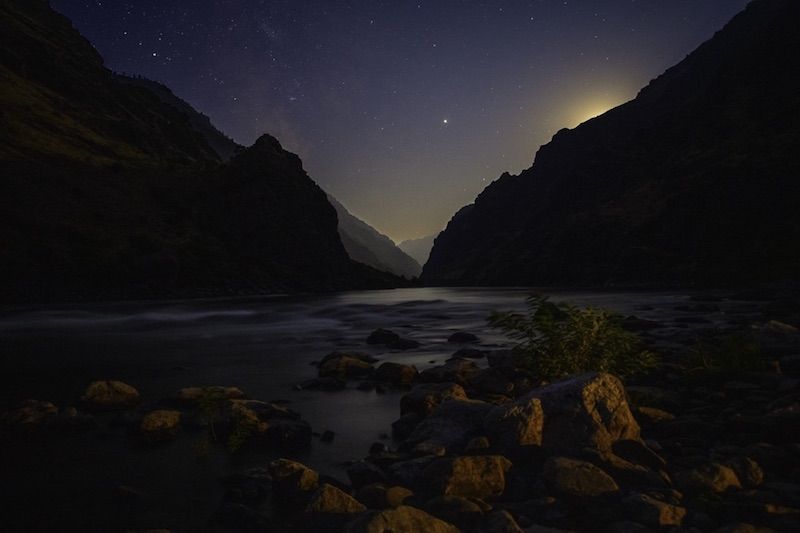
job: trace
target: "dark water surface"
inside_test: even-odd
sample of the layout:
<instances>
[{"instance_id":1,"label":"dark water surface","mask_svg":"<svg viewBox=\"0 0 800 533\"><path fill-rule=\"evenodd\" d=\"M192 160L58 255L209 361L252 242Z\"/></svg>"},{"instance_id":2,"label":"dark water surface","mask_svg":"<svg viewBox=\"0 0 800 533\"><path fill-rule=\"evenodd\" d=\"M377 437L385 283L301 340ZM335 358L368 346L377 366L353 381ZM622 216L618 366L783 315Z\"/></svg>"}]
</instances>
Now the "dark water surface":
<instances>
[{"instance_id":1,"label":"dark water surface","mask_svg":"<svg viewBox=\"0 0 800 533\"><path fill-rule=\"evenodd\" d=\"M90 380L117 379L133 384L143 396L143 410L187 386L235 385L257 400L283 400L310 422L315 432L331 430L337 434L332 444L315 440L311 450L296 457L326 474L345 479L341 463L366 456L370 444L391 431L390 423L399 416L399 393L362 392L353 388L335 393L292 390L296 383L317 376L312 362L335 350L351 349L371 353L381 360L415 364L420 370L447 359L458 347L445 341L452 332L466 329L479 335L484 346L506 346L506 340L485 325L486 316L493 309L522 309L529 289L484 289L422 288L312 296L82 305L31 309L8 309L0 313L0 410L8 409L27 397L51 401L62 407L75 405ZM156 449L139 449L111 418L102 418L99 430L86 433L59 433L27 438L3 438L1 487L17 524L45 528L79 525L88 530L114 530L120 527L172 527L180 530L200 528L215 510L224 490L219 477L254 466L265 466L274 455L247 453L232 456L219 449L201 459L194 449L203 432L185 432L177 441ZM607 308L655 320L674 320L676 307L689 303L690 295L674 293L553 292L554 299ZM420 348L403 352L365 345L367 334L381 326L423 343ZM143 494L139 498L119 497L116 486L132 486ZM707 324L724 323L727 315L723 311L706 317ZM667 340L670 328L658 331Z\"/></svg>"}]
</instances>

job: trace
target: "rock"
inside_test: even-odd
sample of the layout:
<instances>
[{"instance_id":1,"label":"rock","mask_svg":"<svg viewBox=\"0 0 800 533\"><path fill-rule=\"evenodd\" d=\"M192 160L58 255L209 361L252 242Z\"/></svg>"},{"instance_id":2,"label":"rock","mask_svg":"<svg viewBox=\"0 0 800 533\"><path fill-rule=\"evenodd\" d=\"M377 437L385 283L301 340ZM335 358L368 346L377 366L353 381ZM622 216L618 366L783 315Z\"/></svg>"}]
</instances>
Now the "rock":
<instances>
[{"instance_id":1,"label":"rock","mask_svg":"<svg viewBox=\"0 0 800 533\"><path fill-rule=\"evenodd\" d=\"M490 368L478 371L470 380L468 386L482 393L499 395L512 396L515 391L515 384L513 380L508 378L504 369Z\"/></svg>"},{"instance_id":2,"label":"rock","mask_svg":"<svg viewBox=\"0 0 800 533\"><path fill-rule=\"evenodd\" d=\"M393 480L399 484L405 486L413 487L417 486L422 474L429 465L437 459L435 456L423 456L412 459L395 462L388 467L390 473Z\"/></svg>"},{"instance_id":3,"label":"rock","mask_svg":"<svg viewBox=\"0 0 800 533\"><path fill-rule=\"evenodd\" d=\"M458 528L425 512L410 506L400 506L395 509L369 512L349 524L345 530L348 533L414 533L418 532L433 533L459 533Z\"/></svg>"},{"instance_id":4,"label":"rock","mask_svg":"<svg viewBox=\"0 0 800 533\"><path fill-rule=\"evenodd\" d=\"M454 525L463 530L471 529L476 524L480 523L483 518L484 513L482 507L470 499L461 496L447 495L432 498L425 504L425 510L432 515Z\"/></svg>"},{"instance_id":5,"label":"rock","mask_svg":"<svg viewBox=\"0 0 800 533\"><path fill-rule=\"evenodd\" d=\"M280 405L254 400L229 400L224 413L225 427L229 434L235 434L244 441L262 442L267 445L278 449L292 451L304 449L311 445L312 437L312 430L308 423L300 419L300 415Z\"/></svg>"},{"instance_id":6,"label":"rock","mask_svg":"<svg viewBox=\"0 0 800 533\"><path fill-rule=\"evenodd\" d=\"M612 450L614 454L630 462L655 470L663 470L666 466L666 460L656 453L640 440L626 440L615 441L612 446Z\"/></svg>"},{"instance_id":7,"label":"rock","mask_svg":"<svg viewBox=\"0 0 800 533\"><path fill-rule=\"evenodd\" d=\"M448 399L440 404L430 415L422 420L414 429L405 441L406 447L425 442L445 447L447 450L458 447L463 447L471 438L480 434L484 418L492 410L492 405L482 401Z\"/></svg>"},{"instance_id":8,"label":"rock","mask_svg":"<svg viewBox=\"0 0 800 533\"><path fill-rule=\"evenodd\" d=\"M226 531L230 530L235 531L273 531L273 526L268 516L261 513L246 505L236 502L223 502L218 509L212 519L213 523L218 524L224 527Z\"/></svg>"},{"instance_id":9,"label":"rock","mask_svg":"<svg viewBox=\"0 0 800 533\"><path fill-rule=\"evenodd\" d=\"M453 359L457 358L468 359L480 359L485 358L488 352L484 350L480 350L475 348L464 347L456 351L451 357Z\"/></svg>"},{"instance_id":10,"label":"rock","mask_svg":"<svg viewBox=\"0 0 800 533\"><path fill-rule=\"evenodd\" d=\"M615 441L629 439L638 440L640 436L640 428L629 409L624 388L618 378L606 373L588 373L560 381L531 392L526 398L538 398L541 402L544 418L542 438L542 447L549 452L560 453L579 451L586 447L609 451Z\"/></svg>"},{"instance_id":11,"label":"rock","mask_svg":"<svg viewBox=\"0 0 800 533\"><path fill-rule=\"evenodd\" d=\"M268 445L277 449L293 452L300 450L306 449L311 446L312 436L312 430L310 426L306 421L302 420L273 419L268 421L268 427L264 435Z\"/></svg>"},{"instance_id":12,"label":"rock","mask_svg":"<svg viewBox=\"0 0 800 533\"><path fill-rule=\"evenodd\" d=\"M418 385L408 393L401 398L401 416L410 413L414 413L425 416L431 413L440 403L446 399L455 399L466 400L467 396L463 388L459 385L452 383L432 383L426 384Z\"/></svg>"},{"instance_id":13,"label":"rock","mask_svg":"<svg viewBox=\"0 0 800 533\"><path fill-rule=\"evenodd\" d=\"M731 468L735 472L736 476L744 488L752 489L761 485L764 480L764 472L758 463L752 459L740 456L729 459L725 461L725 465Z\"/></svg>"},{"instance_id":14,"label":"rock","mask_svg":"<svg viewBox=\"0 0 800 533\"><path fill-rule=\"evenodd\" d=\"M405 440L413 431L416 426L423 420L424 416L416 413L409 413L402 416L397 420L392 423L392 431L393 437L397 440Z\"/></svg>"},{"instance_id":15,"label":"rock","mask_svg":"<svg viewBox=\"0 0 800 533\"><path fill-rule=\"evenodd\" d=\"M398 341L400 339L399 335L389 330L380 328L373 331L368 337L366 342L369 344L388 344L392 342Z\"/></svg>"},{"instance_id":16,"label":"rock","mask_svg":"<svg viewBox=\"0 0 800 533\"><path fill-rule=\"evenodd\" d=\"M307 380L295 386L299 390L311 390L334 391L342 390L346 388L346 382L342 379L334 377L324 377L316 379Z\"/></svg>"},{"instance_id":17,"label":"rock","mask_svg":"<svg viewBox=\"0 0 800 533\"><path fill-rule=\"evenodd\" d=\"M179 405L192 408L198 407L203 402L215 402L233 399L245 399L247 398L243 391L236 387L214 386L206 387L191 387L180 389L176 395L175 400Z\"/></svg>"},{"instance_id":18,"label":"rock","mask_svg":"<svg viewBox=\"0 0 800 533\"><path fill-rule=\"evenodd\" d=\"M97 427L97 421L93 415L80 412L74 407L68 407L63 409L56 420L56 423L60 428L70 430L85 430Z\"/></svg>"},{"instance_id":19,"label":"rock","mask_svg":"<svg viewBox=\"0 0 800 533\"><path fill-rule=\"evenodd\" d=\"M340 489L324 482L312 495L305 509L304 516L304 522L308 531L340 531L346 523L352 519L354 514L361 513L368 508Z\"/></svg>"},{"instance_id":20,"label":"rock","mask_svg":"<svg viewBox=\"0 0 800 533\"><path fill-rule=\"evenodd\" d=\"M446 455L447 449L444 445L428 441L424 441L415 445L414 445L411 451L414 455L423 456L433 456L440 457Z\"/></svg>"},{"instance_id":21,"label":"rock","mask_svg":"<svg viewBox=\"0 0 800 533\"><path fill-rule=\"evenodd\" d=\"M512 450L522 446L541 445L544 417L541 402L538 398L526 398L509 405L494 406L483 419L483 427L491 442L501 450Z\"/></svg>"},{"instance_id":22,"label":"rock","mask_svg":"<svg viewBox=\"0 0 800 533\"><path fill-rule=\"evenodd\" d=\"M481 529L482 533L523 533L523 530L511 515L511 514L504 510L494 510L485 517L484 523Z\"/></svg>"},{"instance_id":23,"label":"rock","mask_svg":"<svg viewBox=\"0 0 800 533\"><path fill-rule=\"evenodd\" d=\"M571 498L591 498L617 492L619 487L612 477L598 467L591 463L571 458L554 456L549 458L544 464L542 477L546 486L555 496Z\"/></svg>"},{"instance_id":24,"label":"rock","mask_svg":"<svg viewBox=\"0 0 800 533\"><path fill-rule=\"evenodd\" d=\"M331 357L326 358L319 366L318 374L320 378L336 378L340 380L357 377L366 376L372 373L373 367L371 364L359 358L344 354L338 353Z\"/></svg>"},{"instance_id":25,"label":"rock","mask_svg":"<svg viewBox=\"0 0 800 533\"><path fill-rule=\"evenodd\" d=\"M117 410L128 409L136 406L140 401L140 394L135 388L125 383L118 381L93 381L86 389L81 401L88 407L97 410Z\"/></svg>"},{"instance_id":26,"label":"rock","mask_svg":"<svg viewBox=\"0 0 800 533\"><path fill-rule=\"evenodd\" d=\"M396 508L403 504L405 500L413 495L413 491L401 486L387 486L381 483L374 483L365 486L358 490L356 494L357 499L362 502L370 509L381 509Z\"/></svg>"},{"instance_id":27,"label":"rock","mask_svg":"<svg viewBox=\"0 0 800 533\"><path fill-rule=\"evenodd\" d=\"M480 372L480 368L472 361L461 359L454 359L446 362L445 364L429 368L420 373L420 380L429 383L445 383L450 382L465 385Z\"/></svg>"},{"instance_id":28,"label":"rock","mask_svg":"<svg viewBox=\"0 0 800 533\"><path fill-rule=\"evenodd\" d=\"M396 386L409 386L417 379L418 372L415 366L395 363L391 362L384 362L377 368L372 377L375 380L389 383Z\"/></svg>"},{"instance_id":29,"label":"rock","mask_svg":"<svg viewBox=\"0 0 800 533\"><path fill-rule=\"evenodd\" d=\"M592 448L584 450L582 458L591 462L607 473L623 488L645 489L662 489L667 488L671 485L671 481L666 473L662 471L655 471L641 465L632 463L610 452L603 452Z\"/></svg>"},{"instance_id":30,"label":"rock","mask_svg":"<svg viewBox=\"0 0 800 533\"><path fill-rule=\"evenodd\" d=\"M621 515L629 519L642 524L653 527L680 527L688 511L684 507L673 505L660 501L645 494L635 493L625 497L620 503Z\"/></svg>"},{"instance_id":31,"label":"rock","mask_svg":"<svg viewBox=\"0 0 800 533\"><path fill-rule=\"evenodd\" d=\"M422 477L425 483L425 488L441 495L452 495L487 499L500 496L504 492L506 483L506 474L512 465L505 457L496 455L489 456L468 456L438 459L431 463L422 473Z\"/></svg>"},{"instance_id":32,"label":"rock","mask_svg":"<svg viewBox=\"0 0 800 533\"><path fill-rule=\"evenodd\" d=\"M452 334L448 337L448 342L453 343L475 343L479 342L479 338L475 335L468 332L460 331Z\"/></svg>"},{"instance_id":33,"label":"rock","mask_svg":"<svg viewBox=\"0 0 800 533\"><path fill-rule=\"evenodd\" d=\"M481 453L486 450L490 448L491 444L488 438L484 436L479 436L471 439L467 444L464 449L465 453Z\"/></svg>"},{"instance_id":34,"label":"rock","mask_svg":"<svg viewBox=\"0 0 800 533\"><path fill-rule=\"evenodd\" d=\"M640 406L635 409L637 420L641 422L642 426L647 427L652 427L663 422L674 420L675 416L671 413L657 408Z\"/></svg>"},{"instance_id":35,"label":"rock","mask_svg":"<svg viewBox=\"0 0 800 533\"><path fill-rule=\"evenodd\" d=\"M353 463L347 467L347 474L353 487L357 489L370 484L377 483L384 483L388 480L386 474L377 466L371 462L362 460Z\"/></svg>"},{"instance_id":36,"label":"rock","mask_svg":"<svg viewBox=\"0 0 800 533\"><path fill-rule=\"evenodd\" d=\"M734 470L727 466L717 463L708 463L696 468L679 472L675 474L675 481L677 486L682 490L689 493L722 493L732 488L742 488L741 484Z\"/></svg>"},{"instance_id":37,"label":"rock","mask_svg":"<svg viewBox=\"0 0 800 533\"><path fill-rule=\"evenodd\" d=\"M58 413L58 407L50 402L31 399L24 401L18 408L3 413L0 417L0 424L9 428L19 430L31 430L39 428L50 422L54 421Z\"/></svg>"},{"instance_id":38,"label":"rock","mask_svg":"<svg viewBox=\"0 0 800 533\"><path fill-rule=\"evenodd\" d=\"M405 338L401 338L387 344L387 348L398 350L404 350L413 349L421 346L421 343L412 339Z\"/></svg>"},{"instance_id":39,"label":"rock","mask_svg":"<svg viewBox=\"0 0 800 533\"><path fill-rule=\"evenodd\" d=\"M316 366L320 366L329 361L329 360L341 358L343 356L360 360L366 363L372 364L377 362L380 360L375 357L371 355L358 352L343 352L335 351L326 355Z\"/></svg>"},{"instance_id":40,"label":"rock","mask_svg":"<svg viewBox=\"0 0 800 533\"><path fill-rule=\"evenodd\" d=\"M319 480L319 474L302 464L285 458L272 461L269 465L269 472L273 481L273 495L280 503L292 506L305 505L314 491L318 488Z\"/></svg>"},{"instance_id":41,"label":"rock","mask_svg":"<svg viewBox=\"0 0 800 533\"><path fill-rule=\"evenodd\" d=\"M516 358L514 352L511 350L495 350L487 353L487 361L490 368L512 368L516 367Z\"/></svg>"},{"instance_id":42,"label":"rock","mask_svg":"<svg viewBox=\"0 0 800 533\"><path fill-rule=\"evenodd\" d=\"M174 410L155 410L148 413L143 417L139 426L139 432L141 436L147 443L154 444L170 440L175 438L180 430L181 412Z\"/></svg>"}]
</instances>

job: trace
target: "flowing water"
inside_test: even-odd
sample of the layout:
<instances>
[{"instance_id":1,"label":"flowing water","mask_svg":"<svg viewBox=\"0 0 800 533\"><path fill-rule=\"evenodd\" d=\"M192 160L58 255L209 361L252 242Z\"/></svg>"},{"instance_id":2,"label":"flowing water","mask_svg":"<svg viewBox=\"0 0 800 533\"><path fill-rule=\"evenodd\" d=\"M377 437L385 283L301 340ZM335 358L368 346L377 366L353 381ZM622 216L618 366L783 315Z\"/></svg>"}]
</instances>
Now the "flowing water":
<instances>
[{"instance_id":1,"label":"flowing water","mask_svg":"<svg viewBox=\"0 0 800 533\"><path fill-rule=\"evenodd\" d=\"M483 347L505 347L508 341L485 325L488 312L497 309L522 310L529 289L484 289L422 288L381 291L350 292L326 295L104 304L8 309L0 313L0 408L4 410L27 398L49 400L60 406L75 405L87 383L95 379L118 379L134 385L142 394L145 408L171 396L183 386L236 385L254 399L283 401L309 421L316 432L331 430L337 435L331 444L315 440L310 451L296 455L302 461L328 475L345 479L342 462L365 457L371 444L391 433L391 422L399 416L399 394L358 391L353 383L341 392L297 391L292 386L317 374L312 363L333 350L354 350L369 353L382 360L415 364L420 370L446 360L458 347L446 341L452 332L464 329L479 335ZM154 449L138 448L114 418L104 418L96 431L8 439L2 443L2 490L10 495L21 524L49 527L62 523L94 530L99 523L135 525L139 527L199 527L214 512L224 490L218 478L250 467L266 465L272 453L247 453L232 455L218 449L205 458L197 453L196 444L203 434L187 432L173 443ZM560 292L552 294L554 300L613 309L623 314L664 321L676 318L676 307L691 303L689 293ZM402 352L366 345L365 338L380 326L422 343L419 348ZM729 317L724 309L704 317L704 325L723 325ZM131 501L118 495L119 485L132 487L143 494ZM658 332L664 340L687 324L674 323Z\"/></svg>"}]
</instances>

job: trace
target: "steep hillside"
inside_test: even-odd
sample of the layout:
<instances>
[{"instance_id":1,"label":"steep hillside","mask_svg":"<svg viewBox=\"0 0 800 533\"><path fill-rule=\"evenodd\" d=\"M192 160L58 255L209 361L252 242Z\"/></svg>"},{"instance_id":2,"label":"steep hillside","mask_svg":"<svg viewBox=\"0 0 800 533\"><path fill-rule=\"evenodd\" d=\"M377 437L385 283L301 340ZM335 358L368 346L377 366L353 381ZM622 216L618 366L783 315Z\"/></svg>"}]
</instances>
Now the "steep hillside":
<instances>
[{"instance_id":1,"label":"steep hillside","mask_svg":"<svg viewBox=\"0 0 800 533\"><path fill-rule=\"evenodd\" d=\"M195 129L197 114L107 71L93 47L74 30L67 19L51 10L45 0L13 0L0 2L0 216L0 301L195 296L214 294L324 290L393 285L397 280L349 260L338 236L336 214L323 193L306 174L298 157L283 150L275 139L266 136L225 165L207 140L209 132Z\"/></svg>"},{"instance_id":2,"label":"steep hillside","mask_svg":"<svg viewBox=\"0 0 800 533\"><path fill-rule=\"evenodd\" d=\"M537 153L533 166L517 176L503 175L482 192L473 205L461 210L437 239L422 275L429 282L505 285L590 285L621 284L675 285L728 285L796 278L800 263L800 213L795 206L800 195L800 37L800 2L788 0L755 0L719 33L640 92L636 99L570 130L562 130Z\"/></svg>"},{"instance_id":3,"label":"steep hillside","mask_svg":"<svg viewBox=\"0 0 800 533\"><path fill-rule=\"evenodd\" d=\"M380 233L368 224L354 216L339 202L329 194L328 198L338 214L338 229L342 242L350 257L354 260L372 267L376 269L409 279L419 276L422 270L420 264L396 246L390 238Z\"/></svg>"}]
</instances>

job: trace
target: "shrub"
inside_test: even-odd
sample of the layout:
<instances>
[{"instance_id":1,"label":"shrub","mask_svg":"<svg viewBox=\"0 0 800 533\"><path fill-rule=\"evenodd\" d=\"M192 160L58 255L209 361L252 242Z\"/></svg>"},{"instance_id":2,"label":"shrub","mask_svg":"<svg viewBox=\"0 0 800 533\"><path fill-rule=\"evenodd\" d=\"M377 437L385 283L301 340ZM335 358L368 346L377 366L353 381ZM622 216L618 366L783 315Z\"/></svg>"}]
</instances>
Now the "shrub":
<instances>
[{"instance_id":1,"label":"shrub","mask_svg":"<svg viewBox=\"0 0 800 533\"><path fill-rule=\"evenodd\" d=\"M656 355L642 348L642 343L638 336L624 329L621 324L622 317L609 311L592 308L581 309L565 303L552 303L546 296L532 295L526 299L528 309L526 314L493 311L488 318L489 325L502 330L505 334L519 343L514 347L518 364L531 370L542 379L551 379L588 371L605 371L623 377L644 371L655 366L657 362Z\"/></svg>"}]
</instances>

